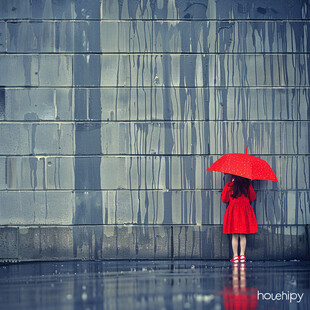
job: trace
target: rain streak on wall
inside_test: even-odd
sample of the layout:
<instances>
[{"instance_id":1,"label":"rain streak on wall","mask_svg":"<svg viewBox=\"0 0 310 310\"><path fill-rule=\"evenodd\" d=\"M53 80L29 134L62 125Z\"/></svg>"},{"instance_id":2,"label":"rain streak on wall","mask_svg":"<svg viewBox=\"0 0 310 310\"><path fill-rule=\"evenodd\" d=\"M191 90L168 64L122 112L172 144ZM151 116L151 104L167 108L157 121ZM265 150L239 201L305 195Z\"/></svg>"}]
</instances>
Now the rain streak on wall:
<instances>
[{"instance_id":1,"label":"rain streak on wall","mask_svg":"<svg viewBox=\"0 0 310 310\"><path fill-rule=\"evenodd\" d=\"M259 226L259 234L249 237L248 254L258 258L299 258L308 255L306 230L310 220L310 176L309 143L310 129L309 6L306 1L256 1L242 0L176 1L124 0L58 1L3 0L0 4L0 228L0 257L13 259L132 258L229 258L229 237L220 232L226 205L220 202L220 194L226 180L222 174L204 171L221 155L230 152L244 152L247 144L251 153L269 161L280 182L253 181L259 199L253 204Z\"/></svg>"}]
</instances>

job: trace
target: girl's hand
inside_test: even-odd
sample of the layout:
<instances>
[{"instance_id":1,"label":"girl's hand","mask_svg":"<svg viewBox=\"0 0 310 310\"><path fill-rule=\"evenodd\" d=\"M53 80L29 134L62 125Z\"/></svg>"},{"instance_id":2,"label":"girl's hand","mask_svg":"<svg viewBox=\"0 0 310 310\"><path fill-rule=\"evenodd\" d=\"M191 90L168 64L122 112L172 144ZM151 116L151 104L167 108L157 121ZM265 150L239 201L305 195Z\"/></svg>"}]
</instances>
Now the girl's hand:
<instances>
[{"instance_id":1,"label":"girl's hand","mask_svg":"<svg viewBox=\"0 0 310 310\"><path fill-rule=\"evenodd\" d=\"M233 177L232 181L233 183L235 179Z\"/></svg>"}]
</instances>

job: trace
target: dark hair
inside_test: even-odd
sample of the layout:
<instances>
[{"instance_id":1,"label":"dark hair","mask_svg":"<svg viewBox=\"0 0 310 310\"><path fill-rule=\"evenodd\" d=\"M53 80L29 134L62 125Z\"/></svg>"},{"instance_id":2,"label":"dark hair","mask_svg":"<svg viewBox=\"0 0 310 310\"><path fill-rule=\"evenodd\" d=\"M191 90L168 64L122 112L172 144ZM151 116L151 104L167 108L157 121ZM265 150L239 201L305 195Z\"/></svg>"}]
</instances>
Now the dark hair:
<instances>
[{"instance_id":1,"label":"dark hair","mask_svg":"<svg viewBox=\"0 0 310 310\"><path fill-rule=\"evenodd\" d=\"M234 198L241 196L243 194L247 197L250 184L250 179L245 178L238 176L233 176L234 181L233 184L233 192L231 196Z\"/></svg>"}]
</instances>

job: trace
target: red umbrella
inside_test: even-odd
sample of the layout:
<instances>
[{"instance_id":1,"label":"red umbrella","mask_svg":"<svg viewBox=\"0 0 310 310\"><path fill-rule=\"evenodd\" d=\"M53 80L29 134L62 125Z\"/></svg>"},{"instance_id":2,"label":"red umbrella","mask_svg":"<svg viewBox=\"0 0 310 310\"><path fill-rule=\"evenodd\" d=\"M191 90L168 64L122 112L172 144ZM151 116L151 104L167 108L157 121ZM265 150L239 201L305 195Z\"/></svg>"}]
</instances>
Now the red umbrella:
<instances>
[{"instance_id":1,"label":"red umbrella","mask_svg":"<svg viewBox=\"0 0 310 310\"><path fill-rule=\"evenodd\" d=\"M247 145L245 154L241 153L233 153L225 154L209 167L206 171L215 171L235 175L247 178L253 180L267 180L274 181L278 182L278 179L269 165L265 160L247 154L248 147Z\"/></svg>"}]
</instances>

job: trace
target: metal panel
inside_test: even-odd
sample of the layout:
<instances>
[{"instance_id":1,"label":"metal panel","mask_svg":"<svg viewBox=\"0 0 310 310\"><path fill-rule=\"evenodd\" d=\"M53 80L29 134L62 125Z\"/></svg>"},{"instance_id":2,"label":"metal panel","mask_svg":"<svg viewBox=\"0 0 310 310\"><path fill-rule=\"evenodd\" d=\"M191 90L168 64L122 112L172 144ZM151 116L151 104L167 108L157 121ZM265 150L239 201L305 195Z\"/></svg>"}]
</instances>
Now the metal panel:
<instances>
[{"instance_id":1,"label":"metal panel","mask_svg":"<svg viewBox=\"0 0 310 310\"><path fill-rule=\"evenodd\" d=\"M47 88L5 88L5 119L9 121L42 121L46 120L50 121L57 120L61 121L72 120L73 109L72 104L72 88L59 88L55 89Z\"/></svg>"},{"instance_id":2,"label":"metal panel","mask_svg":"<svg viewBox=\"0 0 310 310\"><path fill-rule=\"evenodd\" d=\"M222 203L220 199L221 190L158 190L154 191L142 190L111 190L107 191L78 191L74 194L70 191L48 191L40 192L18 191L0 192L1 201L0 210L1 217L0 225L49 225L54 224L69 225L73 224L78 225L103 225L123 224L128 225L144 224L143 225L182 224L199 225L222 224L227 204ZM306 225L310 219L310 198L309 191L257 190L257 200L252 203L257 219L258 224L273 225ZM165 210L171 214L170 218L166 217Z\"/></svg>"},{"instance_id":3,"label":"metal panel","mask_svg":"<svg viewBox=\"0 0 310 310\"><path fill-rule=\"evenodd\" d=\"M243 152L248 144L250 153L268 161L280 182L252 181L259 198L252 204L261 230L248 243L249 254L257 257L279 259L305 257L305 225L310 223L309 203L310 163L309 20L308 1L238 1L232 0L128 1L101 0L79 1L72 0L58 1L3 0L0 4L0 169L0 225L26 225L16 238L19 242L10 248L1 241L8 256L16 258L17 253L23 259L87 258L226 258L230 256L229 239L222 235L221 226L226 205L220 201L220 193L229 176L214 172L205 172L208 167L224 153ZM213 248L214 241L223 242L223 247ZM50 228L39 225L57 225Z\"/></svg>"},{"instance_id":4,"label":"metal panel","mask_svg":"<svg viewBox=\"0 0 310 310\"><path fill-rule=\"evenodd\" d=\"M207 1L201 0L189 1L185 0L177 1L136 1L132 2L129 0L120 1L110 0L73 1L75 0L35 2L28 0L2 0L0 8L0 18L7 19L73 19L136 19L184 19L188 20L203 19L264 19L268 20L277 19L309 19L309 14L306 0L298 1L286 1L276 0L271 3L265 0L261 2L225 0L211 0Z\"/></svg>"},{"instance_id":5,"label":"metal panel","mask_svg":"<svg viewBox=\"0 0 310 310\"><path fill-rule=\"evenodd\" d=\"M16 87L21 86L30 86L34 87L38 86L38 56L34 56L4 55L0 54L0 84L4 86L12 86Z\"/></svg>"},{"instance_id":6,"label":"metal panel","mask_svg":"<svg viewBox=\"0 0 310 310\"><path fill-rule=\"evenodd\" d=\"M6 183L7 185L6 176L6 158L4 157L0 157L0 177L1 175L0 180L0 190L6 189Z\"/></svg>"},{"instance_id":7,"label":"metal panel","mask_svg":"<svg viewBox=\"0 0 310 310\"><path fill-rule=\"evenodd\" d=\"M1 204L0 207L0 225L49 225L53 224L64 225L71 225L73 216L73 205L74 199L72 191L62 192L64 191L39 191L35 192L27 191L4 191L0 193Z\"/></svg>"},{"instance_id":8,"label":"metal panel","mask_svg":"<svg viewBox=\"0 0 310 310\"><path fill-rule=\"evenodd\" d=\"M57 157L41 156L25 157L19 156L21 157L8 157L6 160L6 185L8 190L31 190L54 189L74 189L74 166L73 159L69 157Z\"/></svg>"},{"instance_id":9,"label":"metal panel","mask_svg":"<svg viewBox=\"0 0 310 310\"><path fill-rule=\"evenodd\" d=\"M90 87L96 85L107 87L115 86L122 87L177 87L240 86L308 86L310 82L306 68L308 68L310 59L308 54L299 54L287 55L283 54L271 55L234 55L228 54L210 55L206 54L170 55L165 54L159 55L95 55L76 55L74 61L75 78L73 83L77 86Z\"/></svg>"},{"instance_id":10,"label":"metal panel","mask_svg":"<svg viewBox=\"0 0 310 310\"><path fill-rule=\"evenodd\" d=\"M39 56L33 55L0 55L0 84L6 86L12 86L16 87L23 86L72 86L72 56L66 56L42 55Z\"/></svg>"},{"instance_id":11,"label":"metal panel","mask_svg":"<svg viewBox=\"0 0 310 310\"><path fill-rule=\"evenodd\" d=\"M247 87L227 88L210 87L206 88L175 88L173 92L166 88L132 88L80 88L73 90L69 88L4 88L0 94L6 94L1 103L5 112L4 120L13 121L36 121L41 120L51 121L55 120L62 121L70 121L74 119L78 121L157 121L163 120L188 121L215 120L254 121L303 120L307 121L309 117L310 93L309 88L251 88ZM169 103L169 110L165 107L167 99Z\"/></svg>"},{"instance_id":12,"label":"metal panel","mask_svg":"<svg viewBox=\"0 0 310 310\"><path fill-rule=\"evenodd\" d=\"M47 156L25 157L8 157L6 161L6 185L8 189L58 189L97 190L132 189L215 189L220 190L224 185L224 177L220 173L204 171L220 156L199 156L104 156L76 157L75 162L80 168L74 171L76 175L75 188L73 178L74 172L73 157L53 157ZM309 190L309 168L310 160L309 156L279 156L259 156L269 163L279 178L279 182L255 181L258 189L290 190L294 189Z\"/></svg>"},{"instance_id":13,"label":"metal panel","mask_svg":"<svg viewBox=\"0 0 310 310\"><path fill-rule=\"evenodd\" d=\"M21 53L40 52L57 53L61 52L88 53L215 53L227 52L232 53L288 53L309 52L309 23L304 21L218 21L159 21L96 21L30 22L21 21L7 24L7 42L6 51L10 53L16 52ZM0 51L5 52L5 23L0 23ZM25 36L29 40L24 40Z\"/></svg>"},{"instance_id":14,"label":"metal panel","mask_svg":"<svg viewBox=\"0 0 310 310\"><path fill-rule=\"evenodd\" d=\"M42 52L56 53L64 51L73 51L73 28L74 24L71 22L29 22L19 21L21 22L7 23L7 52L12 53L19 53ZM27 37L27 40L23 39Z\"/></svg>"},{"instance_id":15,"label":"metal panel","mask_svg":"<svg viewBox=\"0 0 310 310\"><path fill-rule=\"evenodd\" d=\"M39 78L38 82L39 86L72 86L72 56L64 56L44 55L40 55L38 62L39 67L38 74L38 78Z\"/></svg>"},{"instance_id":16,"label":"metal panel","mask_svg":"<svg viewBox=\"0 0 310 310\"><path fill-rule=\"evenodd\" d=\"M0 257L3 259L17 259L18 257L18 237L19 229L16 227L0 227Z\"/></svg>"},{"instance_id":17,"label":"metal panel","mask_svg":"<svg viewBox=\"0 0 310 310\"><path fill-rule=\"evenodd\" d=\"M128 226L124 225L120 226L114 225L108 226L77 226L73 227L75 239L77 238L74 248L74 257L80 259L137 259L158 259L171 257L171 230L169 226Z\"/></svg>"},{"instance_id":18,"label":"metal panel","mask_svg":"<svg viewBox=\"0 0 310 310\"><path fill-rule=\"evenodd\" d=\"M266 260L275 259L279 260L288 259L302 259L309 256L307 249L307 243L306 230L305 226L267 225L259 225L259 232L248 236L247 241L247 259L255 259ZM229 246L230 240L229 235L224 235L221 230L221 226L210 227L203 227L181 225L174 228L174 258L181 259L213 259L220 258L229 259L233 254Z\"/></svg>"},{"instance_id":19,"label":"metal panel","mask_svg":"<svg viewBox=\"0 0 310 310\"><path fill-rule=\"evenodd\" d=\"M73 125L64 123L52 124L54 123L37 123L39 122L31 123L26 122L24 123L0 123L0 129L2 134L0 138L0 143L7 147L0 150L0 155L51 155L60 154L64 155L68 154L72 155L74 151L73 138Z\"/></svg>"},{"instance_id":20,"label":"metal panel","mask_svg":"<svg viewBox=\"0 0 310 310\"><path fill-rule=\"evenodd\" d=\"M73 257L73 252L72 227L68 226L60 227L62 226L37 227L27 227L19 228L19 258L25 261L30 260L40 260L63 259L69 259Z\"/></svg>"}]
</instances>

